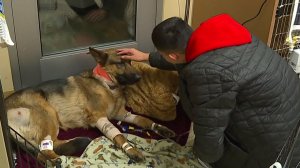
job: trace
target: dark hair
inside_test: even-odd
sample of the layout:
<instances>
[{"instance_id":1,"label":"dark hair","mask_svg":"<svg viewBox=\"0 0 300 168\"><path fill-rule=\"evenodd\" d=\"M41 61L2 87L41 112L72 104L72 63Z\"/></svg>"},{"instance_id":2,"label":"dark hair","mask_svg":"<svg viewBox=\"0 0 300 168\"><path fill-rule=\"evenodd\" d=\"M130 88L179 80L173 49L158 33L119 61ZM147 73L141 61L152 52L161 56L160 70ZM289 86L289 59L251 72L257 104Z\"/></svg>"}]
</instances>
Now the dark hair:
<instances>
[{"instance_id":1,"label":"dark hair","mask_svg":"<svg viewBox=\"0 0 300 168\"><path fill-rule=\"evenodd\" d=\"M185 49L186 47L191 34L192 34L193 30L185 21L178 17L171 17L158 24L154 29L152 33L152 40L156 48L161 51L174 51L182 53L185 53Z\"/></svg>"}]
</instances>

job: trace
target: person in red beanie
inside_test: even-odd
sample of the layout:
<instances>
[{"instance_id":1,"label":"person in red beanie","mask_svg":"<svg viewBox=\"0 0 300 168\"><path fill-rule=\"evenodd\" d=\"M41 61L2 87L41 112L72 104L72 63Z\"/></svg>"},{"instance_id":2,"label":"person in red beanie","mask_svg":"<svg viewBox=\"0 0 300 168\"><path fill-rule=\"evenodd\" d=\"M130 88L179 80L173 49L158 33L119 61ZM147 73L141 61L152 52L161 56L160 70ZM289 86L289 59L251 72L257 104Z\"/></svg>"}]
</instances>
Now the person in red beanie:
<instances>
[{"instance_id":1,"label":"person in red beanie","mask_svg":"<svg viewBox=\"0 0 300 168\"><path fill-rule=\"evenodd\" d=\"M172 17L162 22L155 27L152 34L152 40L158 52L145 53L135 49L125 48L117 50L118 54L124 59L139 61L144 61L148 60L151 66L168 70L178 70L180 81L179 94L183 108L194 124L195 137L193 151L198 158L216 168L268 168L277 160L281 150L292 131L296 126L300 118L300 81L297 75L284 59L227 14L220 14L201 23L199 27L193 31L191 27L180 18ZM300 160L300 138L295 143L294 152L290 167L296 167Z\"/></svg>"}]
</instances>

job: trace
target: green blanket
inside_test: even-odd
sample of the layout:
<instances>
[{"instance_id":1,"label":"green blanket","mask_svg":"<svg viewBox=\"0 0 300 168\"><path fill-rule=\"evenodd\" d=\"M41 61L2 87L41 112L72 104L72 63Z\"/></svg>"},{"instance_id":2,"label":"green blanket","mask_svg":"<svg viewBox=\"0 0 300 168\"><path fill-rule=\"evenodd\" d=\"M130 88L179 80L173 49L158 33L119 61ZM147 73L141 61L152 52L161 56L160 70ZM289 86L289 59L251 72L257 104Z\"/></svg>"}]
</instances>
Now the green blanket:
<instances>
[{"instance_id":1,"label":"green blanket","mask_svg":"<svg viewBox=\"0 0 300 168\"><path fill-rule=\"evenodd\" d=\"M140 137L134 135L128 134L124 134L132 145L135 146L142 151L146 159L143 163L135 163L128 158L126 154L122 152L122 150L116 148L115 146L110 140L103 136L95 139L91 142L84 152L81 157L73 157L61 156L62 162L62 167L77 168L123 168L127 167L134 168L203 168L193 154L190 147L181 146L174 142L170 140L162 140L144 139Z\"/></svg>"}]
</instances>

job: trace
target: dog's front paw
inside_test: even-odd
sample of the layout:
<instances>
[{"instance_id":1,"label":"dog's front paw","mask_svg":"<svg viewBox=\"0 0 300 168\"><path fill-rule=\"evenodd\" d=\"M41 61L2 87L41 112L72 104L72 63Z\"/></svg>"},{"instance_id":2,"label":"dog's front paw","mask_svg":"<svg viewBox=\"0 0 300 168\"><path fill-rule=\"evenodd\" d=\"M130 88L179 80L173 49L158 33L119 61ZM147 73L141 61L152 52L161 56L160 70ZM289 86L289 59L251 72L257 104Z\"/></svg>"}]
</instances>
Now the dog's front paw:
<instances>
[{"instance_id":1,"label":"dog's front paw","mask_svg":"<svg viewBox=\"0 0 300 168\"><path fill-rule=\"evenodd\" d=\"M175 135L175 132L164 126L159 124L153 123L152 130L156 133L166 138L170 138L175 137L176 133Z\"/></svg>"},{"instance_id":2,"label":"dog's front paw","mask_svg":"<svg viewBox=\"0 0 300 168\"><path fill-rule=\"evenodd\" d=\"M145 160L145 158L143 154L136 148L133 147L125 151L129 158L135 161L136 162L141 162Z\"/></svg>"}]
</instances>

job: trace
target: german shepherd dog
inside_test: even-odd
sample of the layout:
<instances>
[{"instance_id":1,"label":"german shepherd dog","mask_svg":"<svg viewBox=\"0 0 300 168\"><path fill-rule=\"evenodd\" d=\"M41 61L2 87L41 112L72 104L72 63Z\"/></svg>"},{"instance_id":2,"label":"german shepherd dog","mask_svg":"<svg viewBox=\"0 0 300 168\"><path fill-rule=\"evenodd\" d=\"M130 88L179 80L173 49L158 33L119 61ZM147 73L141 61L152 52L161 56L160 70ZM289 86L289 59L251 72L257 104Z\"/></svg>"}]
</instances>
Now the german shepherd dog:
<instances>
[{"instance_id":1,"label":"german shepherd dog","mask_svg":"<svg viewBox=\"0 0 300 168\"><path fill-rule=\"evenodd\" d=\"M123 93L124 86L132 84L136 82L140 79L140 75L132 67L129 62L123 61L118 57L112 57L102 51L90 48L90 53L97 62L97 67L90 71L84 72L76 76L71 76L65 79L44 82L37 86L24 89L16 92L5 99L5 106L7 111L8 121L9 125L37 148L39 147L43 155L39 154L38 159L44 161L46 158L42 156L47 156L47 159L55 159L62 155L69 156L85 148L89 143L91 139L80 137L68 140L62 140L56 139L60 128L65 130L80 127L96 127L118 147L122 149L130 158L136 161L143 161L144 157L138 149L128 144L127 140L119 131L116 127L109 122L109 119L114 119L134 124L143 128L151 130L165 137L172 137L176 134L166 127L155 123L149 119L138 115L134 115L125 110L125 99ZM43 143L46 140L52 143L53 147L42 149Z\"/></svg>"},{"instance_id":2,"label":"german shepherd dog","mask_svg":"<svg viewBox=\"0 0 300 168\"><path fill-rule=\"evenodd\" d=\"M141 79L137 82L133 84L124 86L124 94L126 101L126 106L131 108L137 114L157 119L161 121L170 121L176 119L176 107L179 100L177 93L179 86L179 79L177 71L162 70L157 68L152 67L148 64L144 62L139 62L131 61L131 65L138 74L141 75ZM113 50L105 50L111 56L118 57L116 50L112 49ZM100 56L102 51L95 50L95 52L99 52Z\"/></svg>"}]
</instances>

